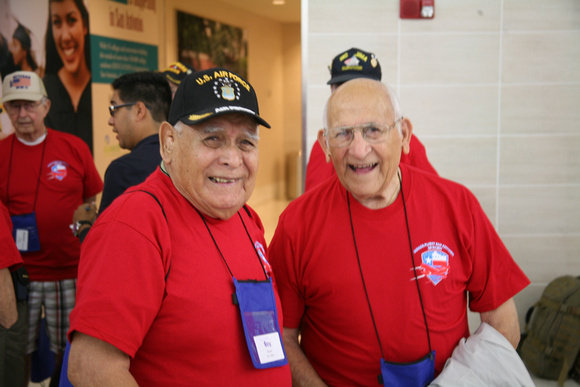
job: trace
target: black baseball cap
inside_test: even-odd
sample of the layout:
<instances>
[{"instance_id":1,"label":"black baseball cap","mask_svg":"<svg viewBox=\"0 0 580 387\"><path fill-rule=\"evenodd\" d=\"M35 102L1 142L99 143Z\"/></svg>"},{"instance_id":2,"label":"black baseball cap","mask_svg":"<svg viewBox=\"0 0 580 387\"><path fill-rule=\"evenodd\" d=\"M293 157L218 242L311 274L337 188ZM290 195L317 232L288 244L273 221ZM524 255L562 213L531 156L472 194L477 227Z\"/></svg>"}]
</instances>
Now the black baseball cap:
<instances>
[{"instance_id":1,"label":"black baseball cap","mask_svg":"<svg viewBox=\"0 0 580 387\"><path fill-rule=\"evenodd\" d=\"M334 58L329 68L331 74L331 78L326 84L333 84L342 83L352 79L363 77L381 81L382 74L380 65L374 53L366 52L357 48L352 48L341 53Z\"/></svg>"},{"instance_id":2,"label":"black baseball cap","mask_svg":"<svg viewBox=\"0 0 580 387\"><path fill-rule=\"evenodd\" d=\"M265 120L260 117L256 93L250 84L240 76L224 68L213 68L195 72L186 77L180 84L176 92L170 108L168 122L174 126L179 120L188 125L194 125L214 117L229 113L241 113L253 117L259 124L268 128L272 127Z\"/></svg>"},{"instance_id":3,"label":"black baseball cap","mask_svg":"<svg viewBox=\"0 0 580 387\"><path fill-rule=\"evenodd\" d=\"M180 62L174 62L167 68L161 72L166 78L170 82L176 85L180 84L186 76L194 72L194 69L190 66L187 65Z\"/></svg>"}]
</instances>

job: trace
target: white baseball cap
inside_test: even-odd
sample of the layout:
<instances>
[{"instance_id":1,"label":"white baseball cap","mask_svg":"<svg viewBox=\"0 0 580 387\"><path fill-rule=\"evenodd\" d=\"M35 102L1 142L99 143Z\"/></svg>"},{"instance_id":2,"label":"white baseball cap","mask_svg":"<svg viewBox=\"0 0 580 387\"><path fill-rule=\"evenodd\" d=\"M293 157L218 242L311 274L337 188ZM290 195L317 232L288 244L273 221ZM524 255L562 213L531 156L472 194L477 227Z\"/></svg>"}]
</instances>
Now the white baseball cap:
<instances>
[{"instance_id":1,"label":"white baseball cap","mask_svg":"<svg viewBox=\"0 0 580 387\"><path fill-rule=\"evenodd\" d=\"M35 72L23 71L18 71L7 75L3 80L2 99L3 103L8 101L17 100L21 100L38 101L47 95L45 87L41 79Z\"/></svg>"}]
</instances>

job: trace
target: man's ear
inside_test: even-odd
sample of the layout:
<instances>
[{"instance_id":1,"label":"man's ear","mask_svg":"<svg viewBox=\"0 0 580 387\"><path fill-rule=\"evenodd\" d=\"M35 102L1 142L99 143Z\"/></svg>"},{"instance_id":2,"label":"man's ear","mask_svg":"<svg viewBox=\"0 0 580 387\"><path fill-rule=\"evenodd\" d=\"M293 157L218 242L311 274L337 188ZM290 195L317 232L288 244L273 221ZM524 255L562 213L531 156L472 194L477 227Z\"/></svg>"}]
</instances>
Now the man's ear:
<instances>
[{"instance_id":1,"label":"man's ear","mask_svg":"<svg viewBox=\"0 0 580 387\"><path fill-rule=\"evenodd\" d=\"M406 117L402 119L401 126L402 139L403 143L402 150L404 154L409 154L410 150L410 143L412 135L413 127L412 122Z\"/></svg>"},{"instance_id":2,"label":"man's ear","mask_svg":"<svg viewBox=\"0 0 580 387\"><path fill-rule=\"evenodd\" d=\"M161 125L159 130L160 148L160 153L163 160L165 164L169 165L171 162L173 156L173 152L175 148L177 140L177 136L179 135L174 127L165 120Z\"/></svg>"},{"instance_id":3,"label":"man's ear","mask_svg":"<svg viewBox=\"0 0 580 387\"><path fill-rule=\"evenodd\" d=\"M44 115L45 119L50 110L51 104L51 100L47 98L44 103L45 110Z\"/></svg>"},{"instance_id":4,"label":"man's ear","mask_svg":"<svg viewBox=\"0 0 580 387\"><path fill-rule=\"evenodd\" d=\"M136 105L136 108L137 120L141 120L146 116L148 109L146 105L143 102L139 101L138 101Z\"/></svg>"},{"instance_id":5,"label":"man's ear","mask_svg":"<svg viewBox=\"0 0 580 387\"><path fill-rule=\"evenodd\" d=\"M324 129L320 129L317 135L317 139L326 157L326 162L329 163L332 161L331 158L330 151L327 140L326 136L324 134Z\"/></svg>"}]
</instances>

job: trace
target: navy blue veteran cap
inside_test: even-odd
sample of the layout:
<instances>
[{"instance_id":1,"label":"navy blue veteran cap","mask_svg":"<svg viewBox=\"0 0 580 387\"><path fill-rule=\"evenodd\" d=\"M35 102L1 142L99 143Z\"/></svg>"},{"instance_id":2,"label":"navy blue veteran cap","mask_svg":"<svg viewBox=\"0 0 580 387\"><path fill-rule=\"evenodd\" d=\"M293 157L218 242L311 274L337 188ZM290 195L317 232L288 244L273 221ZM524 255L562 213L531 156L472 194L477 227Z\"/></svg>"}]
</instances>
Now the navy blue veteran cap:
<instances>
[{"instance_id":1,"label":"navy blue veteran cap","mask_svg":"<svg viewBox=\"0 0 580 387\"><path fill-rule=\"evenodd\" d=\"M382 74L380 65L374 53L366 52L357 48L352 48L341 53L334 58L329 68L331 75L331 79L326 83L330 85L331 84L342 83L355 78L369 78L381 81Z\"/></svg>"},{"instance_id":2,"label":"navy blue veteran cap","mask_svg":"<svg viewBox=\"0 0 580 387\"><path fill-rule=\"evenodd\" d=\"M192 73L181 82L176 92L170 108L168 122L174 126L179 120L188 125L194 125L219 115L230 113L241 113L252 117L260 124L268 128L272 127L265 120L260 117L256 94L252 86L240 76L224 68L214 68Z\"/></svg>"},{"instance_id":3,"label":"navy blue veteran cap","mask_svg":"<svg viewBox=\"0 0 580 387\"><path fill-rule=\"evenodd\" d=\"M193 68L187 65L180 62L174 62L167 68L161 72L166 78L170 82L178 86L184 78L188 75L194 72Z\"/></svg>"}]
</instances>

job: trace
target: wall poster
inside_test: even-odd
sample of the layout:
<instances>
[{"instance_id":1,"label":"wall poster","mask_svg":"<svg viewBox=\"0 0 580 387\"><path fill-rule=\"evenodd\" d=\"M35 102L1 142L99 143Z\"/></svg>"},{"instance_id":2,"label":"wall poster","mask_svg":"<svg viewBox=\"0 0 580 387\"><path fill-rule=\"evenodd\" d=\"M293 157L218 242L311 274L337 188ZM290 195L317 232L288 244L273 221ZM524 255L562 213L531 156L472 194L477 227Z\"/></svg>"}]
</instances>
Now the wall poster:
<instances>
[{"instance_id":1,"label":"wall poster","mask_svg":"<svg viewBox=\"0 0 580 387\"><path fill-rule=\"evenodd\" d=\"M14 71L35 71L43 80L52 106L45 120L46 127L76 135L85 141L92 151L93 145L90 42L89 14L87 4L84 0L45 0L41 1L25 0L2 0L2 11L0 15L0 70L2 77ZM9 121L2 119L2 137L13 131Z\"/></svg>"},{"instance_id":2,"label":"wall poster","mask_svg":"<svg viewBox=\"0 0 580 387\"><path fill-rule=\"evenodd\" d=\"M247 79L247 59L248 47L247 31L241 28L232 26L219 22L178 11L177 12L178 57L179 61L192 67L197 71L215 67L222 67L232 71Z\"/></svg>"}]
</instances>

